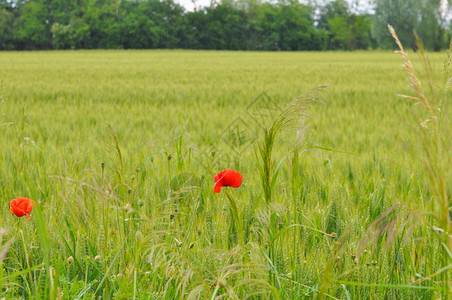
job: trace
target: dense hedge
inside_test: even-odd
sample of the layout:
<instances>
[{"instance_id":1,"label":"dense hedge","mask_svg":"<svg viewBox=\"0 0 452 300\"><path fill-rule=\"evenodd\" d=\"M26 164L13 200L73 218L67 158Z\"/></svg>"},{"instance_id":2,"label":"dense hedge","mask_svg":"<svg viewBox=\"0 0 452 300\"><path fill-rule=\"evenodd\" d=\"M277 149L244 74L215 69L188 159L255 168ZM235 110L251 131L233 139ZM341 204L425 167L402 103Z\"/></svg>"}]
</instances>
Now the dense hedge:
<instances>
[{"instance_id":1,"label":"dense hedge","mask_svg":"<svg viewBox=\"0 0 452 300\"><path fill-rule=\"evenodd\" d=\"M294 1L281 1L277 3L262 2L254 0L236 1L227 1L191 12L171 0L148 0L132 1L110 0L0 0L0 50L64 49L130 48L139 49L164 48L205 49L248 50L346 50L391 47L383 23L390 22L397 28L397 22L410 25L405 35L410 35L415 25L397 19L393 20L383 14L392 7L385 8L383 0L377 1L376 15L351 13L346 0L331 1L320 7L314 7ZM433 23L426 19L417 18L428 26L440 29L435 31L425 30L427 32L438 32L438 37L432 43L440 41L442 47L448 38L436 19ZM432 35L428 34L430 40Z\"/></svg>"}]
</instances>

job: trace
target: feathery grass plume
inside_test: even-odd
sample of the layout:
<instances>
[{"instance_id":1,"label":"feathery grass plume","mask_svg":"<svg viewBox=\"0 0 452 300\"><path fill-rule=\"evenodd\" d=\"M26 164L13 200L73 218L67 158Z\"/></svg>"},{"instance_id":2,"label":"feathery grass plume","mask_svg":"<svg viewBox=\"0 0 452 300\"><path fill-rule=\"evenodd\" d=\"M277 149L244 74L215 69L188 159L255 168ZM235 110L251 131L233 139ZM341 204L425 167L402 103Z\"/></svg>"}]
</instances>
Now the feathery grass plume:
<instances>
[{"instance_id":1,"label":"feathery grass plume","mask_svg":"<svg viewBox=\"0 0 452 300\"><path fill-rule=\"evenodd\" d=\"M258 170L264 194L264 198L267 204L272 203L272 192L277 174L276 171L276 165L272 155L274 145L277 136L283 131L295 125L297 120L298 121L308 116L306 109L311 102L320 102L320 99L328 86L324 85L315 88L301 95L288 104L277 116L270 127L263 127L263 138L257 145L256 155L258 160Z\"/></svg>"},{"instance_id":2,"label":"feathery grass plume","mask_svg":"<svg viewBox=\"0 0 452 300\"><path fill-rule=\"evenodd\" d=\"M423 162L431 184L430 190L435 204L431 206L431 214L434 218L429 226L435 226L441 230L436 230L442 250L441 268L445 270L441 271L441 284L443 296L446 297L451 290L449 269L452 264L452 250L451 223L449 210L450 202L450 188L448 181L452 171L451 143L452 139L450 128L450 98L449 89L452 81L451 70L451 62L452 40L444 64L444 78L442 86L435 83L431 66L419 37L415 34L421 59L427 88L424 88L393 27L388 25L389 30L400 50L398 52L404 61L403 65L408 74L411 88L415 96L401 95L401 96L412 101L422 109L417 108L412 109L414 120L417 124L414 128L416 137L421 147L420 151L414 151L414 156Z\"/></svg>"}]
</instances>

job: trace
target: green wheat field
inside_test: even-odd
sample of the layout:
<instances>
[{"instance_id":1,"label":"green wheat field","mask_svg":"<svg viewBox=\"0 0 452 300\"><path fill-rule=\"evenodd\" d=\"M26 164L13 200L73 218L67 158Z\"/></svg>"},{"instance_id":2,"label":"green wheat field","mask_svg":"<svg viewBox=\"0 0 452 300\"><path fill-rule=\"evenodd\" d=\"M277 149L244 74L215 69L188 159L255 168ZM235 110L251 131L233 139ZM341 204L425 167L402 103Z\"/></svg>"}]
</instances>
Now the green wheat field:
<instances>
[{"instance_id":1,"label":"green wheat field","mask_svg":"<svg viewBox=\"0 0 452 300\"><path fill-rule=\"evenodd\" d=\"M294 53L182 51L98 51L0 52L1 103L0 108L0 299L427 299L448 298L451 277L449 206L452 189L450 147L451 136L449 93L438 94L443 85L445 53L428 53L432 74L423 74L422 55L408 53L428 98L438 97L430 114L440 115L440 121L424 121L422 106L397 94L415 95L400 55L389 52L302 52ZM238 189L225 187L219 194L213 193L214 175L225 169L235 169L243 175L243 184ZM17 217L10 212L10 200L25 196L36 202L29 219ZM438 137L439 143L430 143L430 135ZM284 126L272 128L283 117Z\"/></svg>"}]
</instances>

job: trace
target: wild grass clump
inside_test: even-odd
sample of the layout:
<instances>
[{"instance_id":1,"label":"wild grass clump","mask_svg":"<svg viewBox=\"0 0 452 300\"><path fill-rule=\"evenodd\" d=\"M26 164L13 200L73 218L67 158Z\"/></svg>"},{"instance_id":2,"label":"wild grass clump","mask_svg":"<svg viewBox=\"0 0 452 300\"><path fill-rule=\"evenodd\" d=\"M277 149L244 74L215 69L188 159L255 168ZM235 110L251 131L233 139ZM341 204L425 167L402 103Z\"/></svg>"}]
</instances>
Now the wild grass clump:
<instances>
[{"instance_id":1,"label":"wild grass clump","mask_svg":"<svg viewBox=\"0 0 452 300\"><path fill-rule=\"evenodd\" d=\"M400 95L413 103L412 114L414 123L410 124L416 138L413 150L413 159L417 159L422 162L431 184L427 188L431 195L427 201L433 201L429 207L428 216L425 220L426 225L438 236L440 248L442 252L441 261L441 268L430 278L441 276L442 297L449 295L451 287L450 280L450 268L452 268L452 244L450 210L451 200L450 180L452 172L452 151L450 113L450 87L452 83L451 67L452 59L452 40L443 65L444 69L443 80L439 85L435 80L434 73L419 36L416 35L416 38L422 65L422 79L416 72L394 29L390 26L388 27L399 49L399 53L404 61L403 65L408 74L410 86L414 95Z\"/></svg>"},{"instance_id":2,"label":"wild grass clump","mask_svg":"<svg viewBox=\"0 0 452 300\"><path fill-rule=\"evenodd\" d=\"M277 166L273 156L273 150L277 136L290 127L296 128L295 126L299 125L301 126L298 130L298 134L306 130L305 120L308 115L306 110L311 103L319 100L327 86L321 86L301 95L291 102L278 114L274 120L271 120L271 126L262 128L262 132L263 136L261 141L257 144L257 157L259 174L263 191L263 197L267 205L272 202L272 191L275 187L280 165ZM295 151L299 151L299 149L295 149Z\"/></svg>"}]
</instances>

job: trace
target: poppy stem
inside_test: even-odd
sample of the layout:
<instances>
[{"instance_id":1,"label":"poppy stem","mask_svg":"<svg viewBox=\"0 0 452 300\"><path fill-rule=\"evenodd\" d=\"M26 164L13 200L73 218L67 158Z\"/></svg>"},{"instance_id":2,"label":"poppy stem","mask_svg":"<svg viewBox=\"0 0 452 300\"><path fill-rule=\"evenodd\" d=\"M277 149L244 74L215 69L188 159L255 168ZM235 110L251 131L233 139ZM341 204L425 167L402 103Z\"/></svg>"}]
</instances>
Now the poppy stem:
<instances>
[{"instance_id":1,"label":"poppy stem","mask_svg":"<svg viewBox=\"0 0 452 300\"><path fill-rule=\"evenodd\" d=\"M235 200L229 192L229 190L226 190L226 195L230 203L231 208L231 212L235 226L237 230L237 234L239 239L239 243L243 245L244 245L244 234L242 226L242 224L240 221L238 208Z\"/></svg>"},{"instance_id":2,"label":"poppy stem","mask_svg":"<svg viewBox=\"0 0 452 300\"><path fill-rule=\"evenodd\" d=\"M19 230L21 236L23 251L24 249L25 258L28 270L29 269L31 268L29 257L29 253L28 253L24 237L24 234L22 229ZM29 276L30 282L33 282L33 279L31 275L31 272L29 272Z\"/></svg>"}]
</instances>

